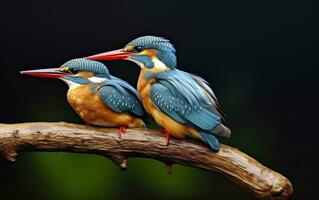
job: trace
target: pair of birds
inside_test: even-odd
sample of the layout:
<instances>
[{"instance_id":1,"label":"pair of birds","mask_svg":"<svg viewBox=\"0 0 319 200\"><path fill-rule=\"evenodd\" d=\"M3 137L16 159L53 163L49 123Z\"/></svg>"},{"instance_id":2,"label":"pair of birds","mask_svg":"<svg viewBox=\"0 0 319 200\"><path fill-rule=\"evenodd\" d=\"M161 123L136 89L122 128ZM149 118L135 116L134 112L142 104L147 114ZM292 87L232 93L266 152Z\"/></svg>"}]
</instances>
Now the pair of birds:
<instances>
[{"instance_id":1,"label":"pair of birds","mask_svg":"<svg viewBox=\"0 0 319 200\"><path fill-rule=\"evenodd\" d=\"M119 127L120 135L125 133L126 128L141 127L146 127L142 119L145 115L145 111L153 117L157 124L163 128L163 132L166 136L166 144L168 145L170 140L170 136L181 138L189 137L201 140L209 145L214 151L218 151L220 148L219 142L216 136L230 137L231 130L222 124L223 119L217 99L214 93L205 80L198 76L177 69L176 51L170 41L161 37L149 36L144 36L133 40L127 44L124 48L83 58L70 60L58 68L23 71L21 73L27 75L48 78L56 78L64 81L68 84L69 88L67 95L68 102L78 115L87 123L100 126L115 127ZM96 61L117 60L121 59L128 60L137 64L141 69L137 85L137 91L125 81L110 75L109 71L105 65Z\"/></svg>"}]
</instances>

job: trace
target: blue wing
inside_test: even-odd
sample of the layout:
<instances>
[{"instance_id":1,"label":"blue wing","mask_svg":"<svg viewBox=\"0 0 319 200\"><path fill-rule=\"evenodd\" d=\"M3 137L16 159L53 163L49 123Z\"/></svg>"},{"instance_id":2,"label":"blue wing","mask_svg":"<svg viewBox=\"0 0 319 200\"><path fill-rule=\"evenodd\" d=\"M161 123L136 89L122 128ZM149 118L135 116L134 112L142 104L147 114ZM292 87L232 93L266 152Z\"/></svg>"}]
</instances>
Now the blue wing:
<instances>
[{"instance_id":1,"label":"blue wing","mask_svg":"<svg viewBox=\"0 0 319 200\"><path fill-rule=\"evenodd\" d=\"M217 104L213 101L217 98L215 96L205 82L198 82L203 80L198 77L194 77L190 74L179 70L171 70L171 71L155 74L147 74L147 78L155 77L159 81L151 86L151 97L156 106L162 111L178 122L192 126L198 130L219 135L229 135L229 129L221 125L221 115L216 108ZM202 87L204 83L208 88Z\"/></svg>"},{"instance_id":2,"label":"blue wing","mask_svg":"<svg viewBox=\"0 0 319 200\"><path fill-rule=\"evenodd\" d=\"M116 78L107 81L103 83L103 85L98 87L98 92L101 98L105 104L115 112L128 113L133 114L139 116L144 116L145 112L143 107L140 102L139 98L138 98L136 90L126 82L120 79Z\"/></svg>"},{"instance_id":3,"label":"blue wing","mask_svg":"<svg viewBox=\"0 0 319 200\"><path fill-rule=\"evenodd\" d=\"M152 85L151 90L151 96L152 100L158 108L180 123L194 125L201 129L206 130L211 130L220 123L220 117L219 117L211 112L206 108L197 103L192 104L188 103L187 99L182 96L181 93L176 90L173 85L165 81L161 81Z\"/></svg>"}]
</instances>

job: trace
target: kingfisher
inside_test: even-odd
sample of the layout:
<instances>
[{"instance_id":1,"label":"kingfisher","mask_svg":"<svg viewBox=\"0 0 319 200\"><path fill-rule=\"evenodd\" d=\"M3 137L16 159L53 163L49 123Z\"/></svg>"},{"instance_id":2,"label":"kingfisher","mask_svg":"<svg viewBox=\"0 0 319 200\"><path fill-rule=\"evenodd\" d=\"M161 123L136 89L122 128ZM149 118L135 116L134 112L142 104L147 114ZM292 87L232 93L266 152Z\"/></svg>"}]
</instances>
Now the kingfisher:
<instances>
[{"instance_id":1,"label":"kingfisher","mask_svg":"<svg viewBox=\"0 0 319 200\"><path fill-rule=\"evenodd\" d=\"M223 125L224 121L223 115L216 97L206 80L196 75L177 69L177 65L176 50L169 40L162 37L148 36L144 36L135 39L128 43L124 48L87 57L87 59L104 61L109 60L117 60L121 59L131 61L137 64L141 69L137 84L137 90L140 98L146 111L154 118L155 122L163 128L163 132L166 136L166 144L169 145L171 135L176 138L183 138L188 137L198 139L206 143L215 151L219 151L220 147L219 141L216 136L230 137L231 133L230 129Z\"/></svg>"},{"instance_id":2,"label":"kingfisher","mask_svg":"<svg viewBox=\"0 0 319 200\"><path fill-rule=\"evenodd\" d=\"M76 113L88 124L99 126L114 127L119 127L119 136L125 134L126 128L134 128L145 127L143 119L145 111L138 97L137 91L130 84L123 80L113 76L109 72L107 67L103 63L82 58L77 58L67 62L58 68L41 69L37 70L21 71L20 74L46 78L52 78L59 79L67 83L69 87L67 94L67 98L68 102Z\"/></svg>"}]
</instances>

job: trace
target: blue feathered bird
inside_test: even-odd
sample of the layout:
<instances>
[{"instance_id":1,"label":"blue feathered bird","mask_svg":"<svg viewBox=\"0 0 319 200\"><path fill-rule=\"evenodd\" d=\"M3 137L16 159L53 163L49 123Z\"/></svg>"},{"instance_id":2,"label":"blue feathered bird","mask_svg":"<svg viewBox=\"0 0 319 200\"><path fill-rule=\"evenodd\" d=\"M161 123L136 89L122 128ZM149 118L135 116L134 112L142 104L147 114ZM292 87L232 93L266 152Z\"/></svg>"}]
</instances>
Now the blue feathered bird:
<instances>
[{"instance_id":1,"label":"blue feathered bird","mask_svg":"<svg viewBox=\"0 0 319 200\"><path fill-rule=\"evenodd\" d=\"M47 78L57 78L62 80L68 84L69 88L67 95L67 99L69 103L74 110L86 123L100 126L115 127L119 127L120 135L125 133L126 127L144 127L145 125L142 119L145 113L145 111L139 100L137 92L134 88L125 81L111 75L110 74L106 66L102 63L80 58L82 59L74 59L64 63L61 67L57 68L24 71L20 72L25 75Z\"/></svg>"},{"instance_id":2,"label":"blue feathered bird","mask_svg":"<svg viewBox=\"0 0 319 200\"><path fill-rule=\"evenodd\" d=\"M140 66L141 70L138 81L137 86L138 93L146 111L151 114L157 124L164 128L167 145L170 140L170 135L179 138L190 137L200 139L209 145L213 150L218 151L220 147L219 142L216 136L230 137L231 133L230 129L222 124L223 119L216 96L205 80L198 76L177 69L176 51L170 41L162 37L148 36L136 38L121 49L86 57L92 60L114 60L123 59L131 61Z\"/></svg>"}]
</instances>

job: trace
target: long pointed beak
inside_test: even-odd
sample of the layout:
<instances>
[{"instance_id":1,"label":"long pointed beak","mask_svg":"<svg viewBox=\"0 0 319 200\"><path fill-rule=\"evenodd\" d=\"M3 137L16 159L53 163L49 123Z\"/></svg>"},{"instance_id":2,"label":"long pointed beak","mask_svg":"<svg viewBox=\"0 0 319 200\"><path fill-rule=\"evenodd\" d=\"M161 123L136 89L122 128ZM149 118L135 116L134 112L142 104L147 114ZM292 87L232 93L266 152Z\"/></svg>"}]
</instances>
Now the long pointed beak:
<instances>
[{"instance_id":1,"label":"long pointed beak","mask_svg":"<svg viewBox=\"0 0 319 200\"><path fill-rule=\"evenodd\" d=\"M122 50L124 49L117 49L119 50L115 50L107 52L94 55L86 57L86 59L93 60L98 60L102 61L111 60L118 60L127 58L134 54L131 52L126 52Z\"/></svg>"},{"instance_id":2,"label":"long pointed beak","mask_svg":"<svg viewBox=\"0 0 319 200\"><path fill-rule=\"evenodd\" d=\"M45 78L61 78L70 74L63 72L62 72L58 70L60 68L50 68L48 69L31 70L25 71L20 71L21 74L25 75L38 77Z\"/></svg>"}]
</instances>

